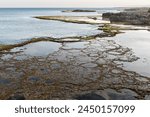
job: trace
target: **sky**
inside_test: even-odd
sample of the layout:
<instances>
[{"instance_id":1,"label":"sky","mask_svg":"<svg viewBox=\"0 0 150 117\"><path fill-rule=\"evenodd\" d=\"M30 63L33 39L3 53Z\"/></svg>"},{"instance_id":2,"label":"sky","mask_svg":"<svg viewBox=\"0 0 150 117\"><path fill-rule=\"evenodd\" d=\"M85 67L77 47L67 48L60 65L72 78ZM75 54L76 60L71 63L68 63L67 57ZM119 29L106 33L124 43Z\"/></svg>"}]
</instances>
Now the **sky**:
<instances>
[{"instance_id":1,"label":"sky","mask_svg":"<svg viewBox=\"0 0 150 117\"><path fill-rule=\"evenodd\" d=\"M0 0L0 7L58 7L56 8L61 7L95 7L99 8L100 7L130 7L134 6L132 7L141 6L150 6L150 0Z\"/></svg>"}]
</instances>

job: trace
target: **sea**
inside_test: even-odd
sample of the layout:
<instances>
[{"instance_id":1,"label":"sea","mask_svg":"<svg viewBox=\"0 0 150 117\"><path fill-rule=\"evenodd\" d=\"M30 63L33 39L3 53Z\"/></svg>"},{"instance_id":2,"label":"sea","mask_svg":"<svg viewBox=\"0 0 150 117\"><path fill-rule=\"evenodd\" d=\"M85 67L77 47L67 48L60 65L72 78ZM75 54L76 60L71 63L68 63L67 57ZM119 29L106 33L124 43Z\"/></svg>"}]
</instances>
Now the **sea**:
<instances>
[{"instance_id":1,"label":"sea","mask_svg":"<svg viewBox=\"0 0 150 117\"><path fill-rule=\"evenodd\" d=\"M80 24L68 23L57 21L52 21L40 20L33 17L35 16L80 16L99 15L105 12L117 12L118 10L119 9L107 8L93 9L97 11L98 12L78 13L71 13L61 12L64 10L71 10L76 8L0 8L0 44L13 44L18 43L22 41L36 37L56 37L54 38L73 36L83 36L88 35L95 34L99 33L96 26L85 24Z\"/></svg>"}]
</instances>

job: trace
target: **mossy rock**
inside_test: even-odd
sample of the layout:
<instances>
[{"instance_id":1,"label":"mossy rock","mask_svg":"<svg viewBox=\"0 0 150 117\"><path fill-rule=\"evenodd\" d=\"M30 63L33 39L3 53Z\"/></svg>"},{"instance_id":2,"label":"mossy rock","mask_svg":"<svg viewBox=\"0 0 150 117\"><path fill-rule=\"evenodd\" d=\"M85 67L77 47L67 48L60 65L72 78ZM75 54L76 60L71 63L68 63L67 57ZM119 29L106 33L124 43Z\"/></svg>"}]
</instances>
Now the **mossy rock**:
<instances>
[{"instance_id":1,"label":"mossy rock","mask_svg":"<svg viewBox=\"0 0 150 117\"><path fill-rule=\"evenodd\" d=\"M119 27L108 25L110 24L104 24L104 26L102 28L103 31L110 34L114 36L115 35L119 33L120 33L120 31Z\"/></svg>"}]
</instances>

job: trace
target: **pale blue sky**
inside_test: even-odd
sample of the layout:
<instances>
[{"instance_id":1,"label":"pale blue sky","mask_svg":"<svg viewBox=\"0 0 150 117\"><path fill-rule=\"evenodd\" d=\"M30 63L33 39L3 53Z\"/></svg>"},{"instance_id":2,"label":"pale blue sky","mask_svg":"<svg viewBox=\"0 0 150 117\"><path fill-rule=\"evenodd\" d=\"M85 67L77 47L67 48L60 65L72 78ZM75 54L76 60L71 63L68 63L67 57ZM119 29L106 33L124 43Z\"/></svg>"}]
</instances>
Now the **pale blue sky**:
<instances>
[{"instance_id":1,"label":"pale blue sky","mask_svg":"<svg viewBox=\"0 0 150 117\"><path fill-rule=\"evenodd\" d=\"M150 6L150 0L0 0L0 7L108 7L125 6Z\"/></svg>"}]
</instances>

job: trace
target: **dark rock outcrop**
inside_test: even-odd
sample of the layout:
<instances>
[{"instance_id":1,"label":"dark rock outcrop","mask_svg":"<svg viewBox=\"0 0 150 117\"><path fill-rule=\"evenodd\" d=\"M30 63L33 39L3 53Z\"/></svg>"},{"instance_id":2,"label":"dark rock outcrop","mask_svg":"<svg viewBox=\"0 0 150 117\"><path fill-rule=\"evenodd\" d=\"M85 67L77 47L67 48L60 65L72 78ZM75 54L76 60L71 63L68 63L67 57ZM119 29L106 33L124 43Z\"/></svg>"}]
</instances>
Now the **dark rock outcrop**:
<instances>
[{"instance_id":1,"label":"dark rock outcrop","mask_svg":"<svg viewBox=\"0 0 150 117\"><path fill-rule=\"evenodd\" d=\"M115 14L113 13L107 12L109 13L104 13L102 14L102 18L105 20L109 20L109 18L113 15Z\"/></svg>"},{"instance_id":2,"label":"dark rock outcrop","mask_svg":"<svg viewBox=\"0 0 150 117\"><path fill-rule=\"evenodd\" d=\"M118 13L104 13L102 16L104 20L110 20L110 22L115 23L120 23L132 25L150 25L150 13L144 12L122 12Z\"/></svg>"},{"instance_id":3,"label":"dark rock outcrop","mask_svg":"<svg viewBox=\"0 0 150 117\"><path fill-rule=\"evenodd\" d=\"M81 9L78 9L74 10L65 10L61 12L97 12L94 10L87 10Z\"/></svg>"}]
</instances>

